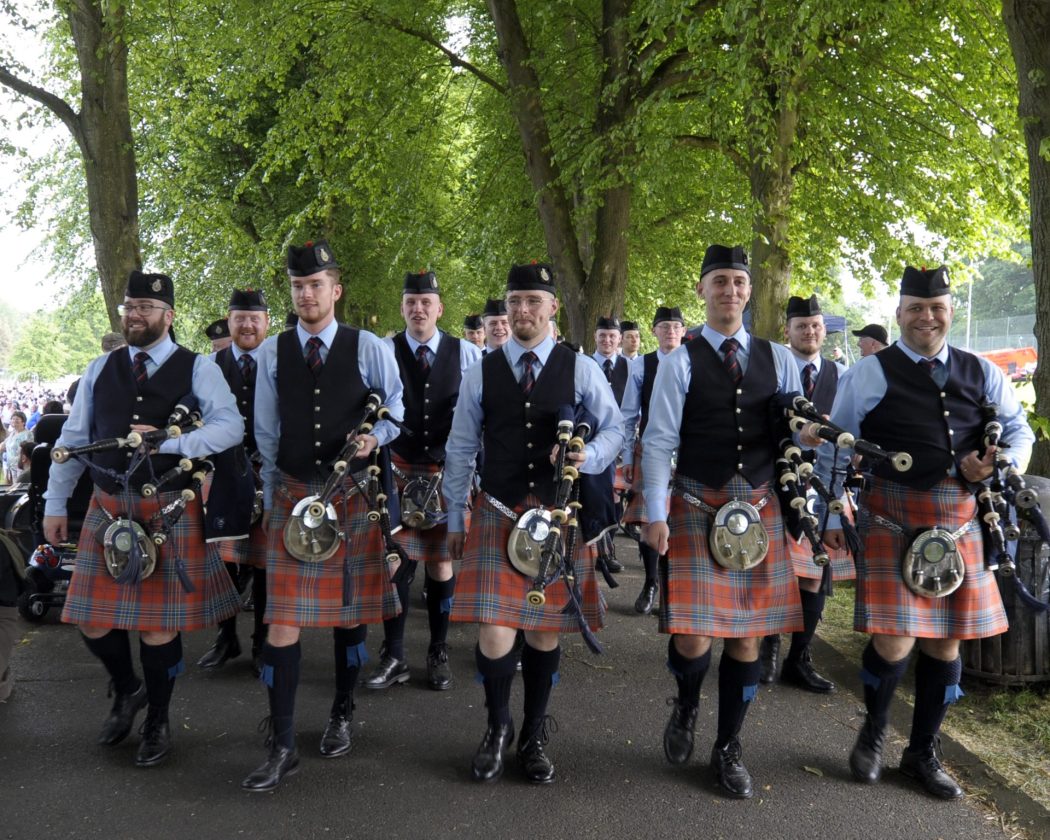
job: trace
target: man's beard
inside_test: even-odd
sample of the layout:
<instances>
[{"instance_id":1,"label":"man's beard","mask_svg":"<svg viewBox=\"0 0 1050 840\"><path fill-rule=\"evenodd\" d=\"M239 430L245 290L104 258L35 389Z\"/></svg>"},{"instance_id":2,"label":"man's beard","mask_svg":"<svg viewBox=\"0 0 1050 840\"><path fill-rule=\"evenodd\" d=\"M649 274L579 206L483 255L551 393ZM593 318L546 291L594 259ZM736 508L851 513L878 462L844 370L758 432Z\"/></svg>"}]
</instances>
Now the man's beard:
<instances>
[{"instance_id":1,"label":"man's beard","mask_svg":"<svg viewBox=\"0 0 1050 840\"><path fill-rule=\"evenodd\" d=\"M140 332L133 340L129 325L122 323L122 333L129 347L147 347L155 343L163 336L165 328L163 322L156 324L145 323Z\"/></svg>"}]
</instances>

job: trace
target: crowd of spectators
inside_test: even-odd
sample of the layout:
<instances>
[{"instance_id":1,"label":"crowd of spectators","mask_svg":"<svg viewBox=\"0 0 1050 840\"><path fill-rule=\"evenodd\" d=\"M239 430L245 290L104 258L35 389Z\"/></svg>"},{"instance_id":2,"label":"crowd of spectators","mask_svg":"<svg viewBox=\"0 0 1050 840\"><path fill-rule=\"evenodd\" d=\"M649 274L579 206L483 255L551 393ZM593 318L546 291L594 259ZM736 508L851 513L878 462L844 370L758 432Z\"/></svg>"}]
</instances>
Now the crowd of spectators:
<instances>
[{"instance_id":1,"label":"crowd of spectators","mask_svg":"<svg viewBox=\"0 0 1050 840\"><path fill-rule=\"evenodd\" d=\"M60 413L68 410L65 400L65 394L53 386L35 384L18 383L8 386L0 386L0 436L2 460L2 470L0 474L0 484L20 483L27 469L34 440L33 430L43 414Z\"/></svg>"}]
</instances>

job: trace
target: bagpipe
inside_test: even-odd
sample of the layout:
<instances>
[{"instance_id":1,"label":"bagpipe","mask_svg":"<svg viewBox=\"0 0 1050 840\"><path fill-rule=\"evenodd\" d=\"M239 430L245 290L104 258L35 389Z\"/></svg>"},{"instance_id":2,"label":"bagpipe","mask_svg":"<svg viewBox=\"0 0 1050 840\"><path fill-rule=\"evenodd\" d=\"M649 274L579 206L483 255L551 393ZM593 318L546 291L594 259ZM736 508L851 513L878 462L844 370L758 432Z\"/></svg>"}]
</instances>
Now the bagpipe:
<instances>
[{"instance_id":1,"label":"bagpipe","mask_svg":"<svg viewBox=\"0 0 1050 840\"><path fill-rule=\"evenodd\" d=\"M400 494L400 519L403 527L419 530L427 530L447 522L447 513L444 509L441 490L444 468L443 460L437 472L429 476L419 476L407 481Z\"/></svg>"},{"instance_id":2,"label":"bagpipe","mask_svg":"<svg viewBox=\"0 0 1050 840\"><path fill-rule=\"evenodd\" d=\"M841 495L847 488L863 486L863 479L850 459L844 471L839 468L838 449L848 449L872 462L888 462L896 472L905 472L911 468L913 460L909 453L888 451L874 443L857 437L823 416L813 403L800 394L793 393L782 396L777 402L788 422L789 429L796 433L805 429L811 434L833 444L835 448L830 486L826 485L814 471L813 465L806 453L789 438L780 440L781 457L776 462L777 486L780 497L785 506L786 528L796 539L805 538L811 547L814 564L823 569L821 588L830 594L833 585L828 553L821 540L828 514L839 515L847 549L852 556L857 557L862 553L862 542L854 526L847 518ZM819 524L807 503L810 489L824 504L825 521Z\"/></svg>"},{"instance_id":3,"label":"bagpipe","mask_svg":"<svg viewBox=\"0 0 1050 840\"><path fill-rule=\"evenodd\" d=\"M398 498L394 489L389 453L385 447L376 447L371 454L362 482L353 481L349 467L365 444L358 438L371 432L376 422L385 420L394 424L405 434L409 433L382 403L382 396L375 392L369 392L360 419L350 432L347 441L334 460L331 471L319 492L305 496L295 504L283 531L283 541L286 549L293 558L305 563L321 563L332 557L344 542L348 551L349 543L333 501L341 493L344 507L353 493L362 493L368 506L368 521L379 526L383 537L385 557L388 565L402 561L394 579L410 573L408 556L394 538L389 502ZM344 575L349 578L349 555L345 559Z\"/></svg>"},{"instance_id":4,"label":"bagpipe","mask_svg":"<svg viewBox=\"0 0 1050 840\"><path fill-rule=\"evenodd\" d=\"M144 463L149 467L150 477L138 490L143 498L155 498L163 488L189 475L189 481L176 498L163 507L145 524L132 518L129 512L118 512L115 516L99 505L107 519L95 535L102 546L105 566L110 575L120 584L136 584L149 577L156 568L159 547L165 544L173 528L188 506L200 493L201 486L212 465L210 460L181 458L175 466L158 476L153 475L150 451L164 441L174 439L203 425L196 398L188 393L174 407L163 428L143 432L131 431L126 436L110 438L75 447L59 446L52 449L51 458L56 463L65 463L71 459L81 460L94 474L101 474L114 482L123 494L131 493L131 477ZM134 449L124 472L98 466L87 456L121 449ZM173 559L178 577L185 591L192 592L194 588L186 571L184 562L177 554Z\"/></svg>"},{"instance_id":5,"label":"bagpipe","mask_svg":"<svg viewBox=\"0 0 1050 840\"><path fill-rule=\"evenodd\" d=\"M557 447L554 469L554 503L551 509L540 507L525 511L518 519L508 539L507 552L511 563L516 570L533 580L525 598L532 607L546 604L545 590L560 578L566 586L568 598L564 611L573 615L577 622L584 640L593 653L600 654L603 649L590 627L582 610L582 596L575 568L575 558L580 532L579 512L582 506L580 499L580 472L568 460L567 455L582 453L593 425L585 418L576 419L574 410L569 406L562 406L557 426Z\"/></svg>"},{"instance_id":6,"label":"bagpipe","mask_svg":"<svg viewBox=\"0 0 1050 840\"><path fill-rule=\"evenodd\" d=\"M1021 537L1020 521L1027 522L1036 532L1042 541L1050 543L1050 529L1041 509L1038 493L1027 486L1021 473L1003 453L1008 446L1002 439L1003 430L997 404L986 401L981 406L984 422L983 445L994 450L993 470L987 484L981 483L976 492L979 519L985 543L985 565L989 571L998 571L1002 577L1012 578L1019 599L1032 609L1040 612L1050 609L1050 605L1036 598L1017 574L1015 562L1006 544Z\"/></svg>"}]
</instances>

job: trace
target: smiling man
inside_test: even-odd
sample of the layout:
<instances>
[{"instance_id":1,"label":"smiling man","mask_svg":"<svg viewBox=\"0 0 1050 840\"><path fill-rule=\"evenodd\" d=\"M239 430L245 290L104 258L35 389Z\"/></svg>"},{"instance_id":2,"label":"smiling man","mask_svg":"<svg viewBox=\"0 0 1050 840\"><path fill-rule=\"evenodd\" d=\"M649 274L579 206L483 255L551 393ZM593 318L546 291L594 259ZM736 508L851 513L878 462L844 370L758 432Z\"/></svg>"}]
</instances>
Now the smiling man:
<instances>
[{"instance_id":1,"label":"smiling man","mask_svg":"<svg viewBox=\"0 0 1050 840\"><path fill-rule=\"evenodd\" d=\"M510 335L510 330L507 310L504 299L488 299L482 315L482 320L484 331L484 346L481 353L487 354L503 346L506 342Z\"/></svg>"},{"instance_id":2,"label":"smiling man","mask_svg":"<svg viewBox=\"0 0 1050 840\"><path fill-rule=\"evenodd\" d=\"M231 345L216 352L212 357L219 366L235 398L245 424L244 449L256 473L260 466L254 431L254 403L258 351L267 334L269 323L267 302L261 289L233 290L229 301L228 316L224 321L230 334ZM267 636L264 618L266 603L265 561L266 539L259 518L250 528L247 538L225 539L218 541L219 552L233 581L238 581L241 564L252 567L252 584L254 629L252 639L252 669L257 677L261 671L261 650ZM241 647L236 630L236 615L221 622L215 643L197 663L200 668L209 669L222 667L227 661L240 655ZM216 515L216 508L225 507L228 501L217 494L209 506L209 516ZM251 519L251 507L241 514L248 523ZM240 503L250 505L254 499L244 496ZM217 515L223 515L227 512L221 509Z\"/></svg>"},{"instance_id":3,"label":"smiling man","mask_svg":"<svg viewBox=\"0 0 1050 840\"><path fill-rule=\"evenodd\" d=\"M559 633L579 630L576 618L567 610L568 596L562 580L550 584L544 605L532 605L526 597L533 580L515 569L508 560L508 538L519 516L529 509L552 505L556 489L550 461L561 410L581 408L595 417L594 437L568 461L583 473L603 473L623 444L623 424L608 384L592 361L557 343L550 336L549 323L559 307L552 268L544 264L514 265L509 272L506 291L512 338L464 373L447 448L444 494L449 509L448 544L452 560L462 559L451 620L479 624L476 664L483 685L488 716L486 731L472 761L472 779L481 782L494 781L503 774L505 755L515 735L509 704L519 656L514 648L516 630L523 630L525 641L520 658L524 690L524 715L516 754L524 776L534 784L553 782L555 767L545 749L552 726L547 711L550 693L558 678L560 656ZM583 613L593 629L600 627L604 608L590 563L579 563L576 568ZM477 453L483 444L485 453L480 493L470 518L470 540L466 540L465 511Z\"/></svg>"},{"instance_id":4,"label":"smiling man","mask_svg":"<svg viewBox=\"0 0 1050 840\"><path fill-rule=\"evenodd\" d=\"M924 271L910 266L904 268L896 317L901 333L899 341L874 355L860 359L841 382L830 420L852 434L892 451L908 451L915 461L907 472L895 472L885 462L874 464L861 518L865 562L858 564L854 628L872 636L862 655L862 679L867 716L848 761L855 780L870 784L880 780L889 706L917 641L919 647L911 734L899 770L937 799L961 799L963 791L941 765L936 749L939 730L950 704L961 695L959 641L997 636L1008 628L995 576L986 566L974 492L992 475L995 452L983 444L985 404L998 406L1006 457L1023 472L1034 439L1016 395L1000 370L983 358L950 346L946 341L954 313L946 266ZM906 575L901 563L910 545L921 545L922 535L935 527L952 534L949 540L939 537L940 555L960 557L964 571L958 588L928 589ZM828 482L836 451L822 446L816 472ZM825 540L829 547L842 548L842 530L828 530ZM949 577L935 565L927 576L937 583ZM849 452L840 452L841 468Z\"/></svg>"},{"instance_id":5,"label":"smiling man","mask_svg":"<svg viewBox=\"0 0 1050 840\"><path fill-rule=\"evenodd\" d=\"M437 276L431 271L405 274L401 305L406 330L385 341L395 354L404 389L405 427L411 434L401 435L393 442L394 464L402 491L412 480L428 488L444 465L446 444L463 372L482 357L479 350L466 340L459 340L438 329L437 324L444 311ZM427 686L435 691L451 689L453 679L447 653L447 636L455 586L452 563L447 552L446 528L440 523L425 529L404 527L397 538L412 561L425 563L427 609L430 637L426 660ZM403 612L384 621L384 644L380 663L365 682L367 688L381 690L410 679L404 643L411 579L405 576L397 587Z\"/></svg>"},{"instance_id":6,"label":"smiling man","mask_svg":"<svg viewBox=\"0 0 1050 840\"><path fill-rule=\"evenodd\" d=\"M642 468L648 519L644 538L665 560L660 631L669 634L668 666L677 681L678 694L664 734L665 755L672 764L685 764L691 757L702 682L710 666L712 638L725 639L720 663L717 735L710 759L718 787L734 798L753 796L752 778L743 763L739 734L759 681L758 647L762 636L803 629L799 596L791 561L787 554L780 508L772 491L777 442L783 434L772 404L779 395L801 390L797 367L786 347L749 335L742 324L744 310L751 296L750 268L743 248L711 245L705 254L696 291L706 304L706 323L696 337L670 354L657 368L643 441ZM730 557L714 556L708 537L716 519L733 519L716 545L739 537L739 546ZM677 462L669 514L667 507L671 459L677 449ZM764 544L769 547L764 560L748 566L744 561Z\"/></svg>"},{"instance_id":7,"label":"smiling man","mask_svg":"<svg viewBox=\"0 0 1050 840\"><path fill-rule=\"evenodd\" d=\"M191 500L182 515L168 530L152 574L135 582L117 578L108 568L100 536L118 516L126 516L153 533L162 509L176 500L192 480L186 472L146 499L141 487L174 467L180 459L210 456L239 444L244 426L233 397L218 367L210 360L176 345L170 335L175 303L174 285L169 276L131 271L120 315L126 345L90 361L56 446L72 447L166 426L173 409L189 395L197 399L204 425L158 445L129 475L133 450L124 447L90 455L88 465L95 488L80 534L76 564L62 616L64 621L78 625L88 649L101 661L110 677L114 703L97 742L115 746L130 734L138 711L148 706L135 763L142 768L161 764L173 748L168 713L176 676L183 670L181 632L209 627L237 613L237 593L219 559L204 545L200 497ZM68 538L67 501L86 465L74 459L51 465L43 525L45 538L54 545ZM129 632L138 631L143 680L135 676Z\"/></svg>"}]
</instances>

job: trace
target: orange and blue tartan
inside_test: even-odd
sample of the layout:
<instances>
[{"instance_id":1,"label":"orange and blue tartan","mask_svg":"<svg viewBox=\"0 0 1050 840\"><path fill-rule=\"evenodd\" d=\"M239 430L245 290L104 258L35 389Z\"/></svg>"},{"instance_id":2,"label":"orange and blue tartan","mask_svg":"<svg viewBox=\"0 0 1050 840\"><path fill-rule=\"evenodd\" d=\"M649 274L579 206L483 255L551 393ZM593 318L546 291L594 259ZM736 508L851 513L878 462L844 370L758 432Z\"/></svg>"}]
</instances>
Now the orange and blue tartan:
<instances>
[{"instance_id":1,"label":"orange and blue tartan","mask_svg":"<svg viewBox=\"0 0 1050 840\"><path fill-rule=\"evenodd\" d=\"M857 565L857 586L854 627L860 632L920 638L961 639L985 638L1006 632L1008 624L994 574L985 568L982 534L976 518L977 508L973 494L954 478L945 478L928 491L912 489L898 483L874 478L860 517L860 531L865 550ZM907 588L902 577L902 558L910 539L872 522L869 514L878 514L900 525L909 534L937 525L953 532L969 521L971 526L956 542L965 563L964 583L953 593L940 599L917 596Z\"/></svg>"},{"instance_id":2,"label":"orange and blue tartan","mask_svg":"<svg viewBox=\"0 0 1050 840\"><path fill-rule=\"evenodd\" d=\"M456 581L456 592L450 617L452 621L492 624L527 630L558 632L577 632L580 628L572 615L564 612L568 599L565 583L560 578L545 588L546 604L532 607L525 597L532 586L532 580L519 572L511 565L507 551L508 538L517 518L528 509L541 506L537 497L530 496L514 510L514 520L494 507L482 491L472 515L472 525L467 535L462 562ZM582 600L583 613L591 629L597 631L602 626L605 609L604 599L598 587L593 566L582 550L581 538L575 564Z\"/></svg>"},{"instance_id":3,"label":"orange and blue tartan","mask_svg":"<svg viewBox=\"0 0 1050 840\"><path fill-rule=\"evenodd\" d=\"M813 554L811 546L804 536L796 542L788 532L786 539L789 553L794 565L795 573L797 577L809 579L822 579L824 570L813 562ZM825 546L829 556L832 570L833 581L852 580L856 577L856 572L851 555L844 549L830 549ZM853 521L853 514L848 509L842 515Z\"/></svg>"},{"instance_id":4,"label":"orange and blue tartan","mask_svg":"<svg viewBox=\"0 0 1050 840\"><path fill-rule=\"evenodd\" d=\"M683 498L680 493L687 492L716 510L730 500L737 499L756 505L771 492L768 484L754 489L738 473L720 490L709 488L679 473L676 477L668 522L670 534L667 562L661 561L661 591L660 632L728 638L746 638L801 631L803 627L801 604L794 568L788 553L779 504L774 495L760 510L760 518L769 538L769 550L762 563L747 571L727 570L711 558L708 535L713 516Z\"/></svg>"},{"instance_id":5,"label":"orange and blue tartan","mask_svg":"<svg viewBox=\"0 0 1050 840\"><path fill-rule=\"evenodd\" d=\"M320 563L304 563L292 557L284 548L283 531L295 503L304 497L320 492L322 482L304 483L282 474L274 493L267 544L266 578L267 590L266 623L299 627L351 627L361 624L373 624L398 614L401 608L395 587L389 580L394 570L386 563L380 527L367 520L367 505L361 493L355 493L345 501L341 492L332 501L347 538L333 556ZM350 564L348 604L344 605L344 562L348 555Z\"/></svg>"},{"instance_id":6,"label":"orange and blue tartan","mask_svg":"<svg viewBox=\"0 0 1050 840\"><path fill-rule=\"evenodd\" d=\"M105 567L103 549L98 536L110 520L105 514L126 513L148 528L150 519L163 507L178 497L178 492L162 492L147 500L136 494L127 497L109 495L96 488L90 503L79 538L76 563L62 615L63 622L100 627L155 632L188 631L211 627L239 612L239 597L230 578L215 552L208 550L204 540L202 514L199 497L189 504L158 551L158 561L153 574L138 584L118 584ZM194 592L186 592L177 574L174 558L181 557Z\"/></svg>"}]
</instances>

